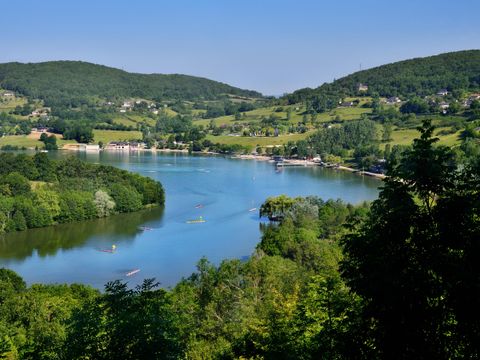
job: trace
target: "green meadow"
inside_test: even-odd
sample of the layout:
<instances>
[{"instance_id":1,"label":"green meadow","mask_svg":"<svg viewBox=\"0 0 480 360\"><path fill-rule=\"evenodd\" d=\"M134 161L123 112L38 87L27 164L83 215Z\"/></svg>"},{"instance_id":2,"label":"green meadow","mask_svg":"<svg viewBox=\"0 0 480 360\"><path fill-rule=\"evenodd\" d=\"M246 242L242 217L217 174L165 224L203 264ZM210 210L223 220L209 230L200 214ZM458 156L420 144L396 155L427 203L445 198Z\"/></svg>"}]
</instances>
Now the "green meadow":
<instances>
[{"instance_id":1,"label":"green meadow","mask_svg":"<svg viewBox=\"0 0 480 360\"><path fill-rule=\"evenodd\" d=\"M121 141L138 140L142 140L142 133L139 131L130 131L108 130L93 130L94 138L94 143L102 142L106 144L112 141Z\"/></svg>"}]
</instances>

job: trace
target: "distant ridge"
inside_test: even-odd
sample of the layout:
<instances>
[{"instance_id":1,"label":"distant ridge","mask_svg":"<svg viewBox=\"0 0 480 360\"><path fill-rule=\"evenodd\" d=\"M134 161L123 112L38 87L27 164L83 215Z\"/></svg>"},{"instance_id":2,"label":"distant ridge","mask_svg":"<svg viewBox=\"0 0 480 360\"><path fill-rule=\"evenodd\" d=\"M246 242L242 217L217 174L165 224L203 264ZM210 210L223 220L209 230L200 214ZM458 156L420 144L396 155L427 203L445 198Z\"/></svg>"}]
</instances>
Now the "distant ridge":
<instances>
[{"instance_id":1,"label":"distant ridge","mask_svg":"<svg viewBox=\"0 0 480 360\"><path fill-rule=\"evenodd\" d=\"M300 101L313 100L321 102L327 108L329 103L347 96L355 96L360 94L386 96L398 96L408 98L414 96L427 96L444 88L453 91L457 89L480 89L480 50L464 50L466 51L451 52L433 56L411 59L392 63L357 72L336 80L331 83L326 83L314 89L308 88L300 89L290 94L285 95L282 99L287 99L289 103L295 103ZM359 90L359 84L366 85L367 89Z\"/></svg>"},{"instance_id":2,"label":"distant ridge","mask_svg":"<svg viewBox=\"0 0 480 360\"><path fill-rule=\"evenodd\" d=\"M63 105L68 106L77 106L90 103L100 99L136 97L160 101L169 100L186 100L190 101L205 100L217 100L229 95L253 98L259 98L263 96L259 92L241 89L219 82L199 77L176 74L167 75L161 74L147 74L131 73L115 68L79 61L51 61L38 63L22 63L14 62L0 64L0 87L17 92L31 98L43 99L47 106Z\"/></svg>"}]
</instances>

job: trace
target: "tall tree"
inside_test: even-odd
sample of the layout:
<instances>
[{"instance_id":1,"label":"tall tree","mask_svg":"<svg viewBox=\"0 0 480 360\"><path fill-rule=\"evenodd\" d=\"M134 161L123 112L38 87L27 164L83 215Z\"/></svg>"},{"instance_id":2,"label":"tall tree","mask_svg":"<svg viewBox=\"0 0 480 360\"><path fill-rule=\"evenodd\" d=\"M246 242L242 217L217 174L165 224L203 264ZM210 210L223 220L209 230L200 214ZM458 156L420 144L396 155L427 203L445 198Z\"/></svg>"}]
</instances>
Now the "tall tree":
<instances>
[{"instance_id":1,"label":"tall tree","mask_svg":"<svg viewBox=\"0 0 480 360\"><path fill-rule=\"evenodd\" d=\"M479 200L479 178L478 167L465 170L457 169L452 162L453 157L450 149L433 146L438 139L432 137L433 129L430 121L426 120L420 130L421 136L398 164L391 164L387 179L378 199L373 204L370 217L357 233L347 236L343 241L346 257L342 265L343 276L352 289L364 299L363 315L367 340L380 358L397 359L421 359L478 358L479 313L478 306L479 300L479 241L480 237Z\"/></svg>"}]
</instances>

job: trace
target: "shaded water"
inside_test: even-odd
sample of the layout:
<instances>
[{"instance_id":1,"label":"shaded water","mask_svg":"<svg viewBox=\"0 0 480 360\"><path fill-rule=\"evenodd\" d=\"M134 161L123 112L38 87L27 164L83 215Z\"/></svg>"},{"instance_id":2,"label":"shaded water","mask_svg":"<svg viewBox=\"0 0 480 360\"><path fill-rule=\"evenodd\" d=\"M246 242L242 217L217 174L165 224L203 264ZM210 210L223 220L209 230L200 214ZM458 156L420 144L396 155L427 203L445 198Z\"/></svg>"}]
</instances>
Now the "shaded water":
<instances>
[{"instance_id":1,"label":"shaded water","mask_svg":"<svg viewBox=\"0 0 480 360\"><path fill-rule=\"evenodd\" d=\"M147 153L132 154L102 152L91 154L80 153L76 155L90 162L112 165L150 177L162 182L166 192L165 209L157 208L130 214L122 214L108 218L7 234L0 237L0 267L7 267L16 271L29 283L65 283L82 282L101 288L108 281L116 279L127 279L132 285L141 282L143 278L154 277L164 286L172 286L181 278L192 273L198 260L204 255L215 264L226 258L242 258L251 254L260 238L258 211L250 212L250 208L258 208L267 197L283 194L291 196L318 195L324 199L339 198L352 203L375 199L378 194L379 181L340 171L320 168L287 168L277 173L272 163L219 157L191 156L180 154L167 155ZM207 222L198 224L187 224L186 220L195 219L201 215ZM98 250L109 249L114 243L117 248L114 254ZM126 273L134 269L141 269L135 276L126 277ZM56 158L66 156L62 151L50 154ZM149 230L141 230L144 225ZM203 207L195 208L200 203Z\"/></svg>"}]
</instances>

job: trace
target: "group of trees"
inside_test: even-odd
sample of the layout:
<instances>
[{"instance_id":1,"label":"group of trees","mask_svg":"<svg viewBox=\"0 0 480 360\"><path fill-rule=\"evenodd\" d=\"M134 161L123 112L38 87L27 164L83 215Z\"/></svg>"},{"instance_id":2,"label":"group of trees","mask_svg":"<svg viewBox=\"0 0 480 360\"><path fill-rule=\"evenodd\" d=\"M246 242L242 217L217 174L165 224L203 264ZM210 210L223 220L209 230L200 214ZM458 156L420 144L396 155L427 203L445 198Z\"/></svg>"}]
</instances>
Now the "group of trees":
<instances>
[{"instance_id":1,"label":"group of trees","mask_svg":"<svg viewBox=\"0 0 480 360\"><path fill-rule=\"evenodd\" d=\"M247 102L243 101L239 103L235 103L231 101L223 101L225 102L210 105L206 106L206 111L203 115L204 118L211 118L223 116L228 115L233 115L238 114L255 109L255 104L251 102Z\"/></svg>"},{"instance_id":2,"label":"group of trees","mask_svg":"<svg viewBox=\"0 0 480 360\"><path fill-rule=\"evenodd\" d=\"M47 123L49 130L57 134L62 134L65 140L75 140L80 143L87 143L92 142L94 138L92 124L88 121L76 120L78 121L67 120L59 118L55 118Z\"/></svg>"},{"instance_id":3,"label":"group of trees","mask_svg":"<svg viewBox=\"0 0 480 360\"><path fill-rule=\"evenodd\" d=\"M8 114L5 112L0 112L0 135L26 135L30 134L32 126L28 121L18 119L13 116Z\"/></svg>"},{"instance_id":4,"label":"group of trees","mask_svg":"<svg viewBox=\"0 0 480 360\"><path fill-rule=\"evenodd\" d=\"M149 178L127 172L113 167L88 164L73 157L60 161L52 161L43 153L38 153L32 157L21 154L16 156L9 153L1 153L0 158L0 233L38 227L48 226L52 224L83 220L106 216L116 213L137 211L148 205L155 204L164 205L164 194L161 184ZM46 137L45 140L48 145L51 137Z\"/></svg>"},{"instance_id":5,"label":"group of trees","mask_svg":"<svg viewBox=\"0 0 480 360\"><path fill-rule=\"evenodd\" d=\"M319 129L305 140L301 140L287 143L283 148L279 148L281 155L290 156L296 156L301 158L308 157L312 157L319 153L324 158L329 155L346 156L347 152L355 149L372 146L378 148L377 142L378 138L376 127L374 122L366 119L355 121L349 121L339 126L331 126Z\"/></svg>"},{"instance_id":6,"label":"group of trees","mask_svg":"<svg viewBox=\"0 0 480 360\"><path fill-rule=\"evenodd\" d=\"M54 134L48 135L46 133L42 133L40 137L40 141L42 141L46 150L56 150L58 149L57 140L56 136Z\"/></svg>"},{"instance_id":7,"label":"group of trees","mask_svg":"<svg viewBox=\"0 0 480 360\"><path fill-rule=\"evenodd\" d=\"M477 359L480 355L479 268L480 210L480 165L478 157L459 168L450 149L436 146L430 123L425 121L420 137L399 161L390 163L389 176L374 204L347 205L337 200L324 201L316 197L296 198L280 197L267 199L260 212L272 221L261 225L263 234L254 254L246 261L226 260L215 266L203 258L198 264L197 271L170 290L160 289L154 280L148 280L133 290L120 281L108 283L103 294L81 285L34 285L27 288L21 278L10 270L0 270L0 354L7 358L46 359L169 359L178 358L201 359L249 358L262 359Z\"/></svg>"}]
</instances>

